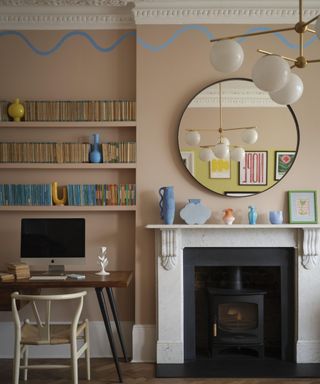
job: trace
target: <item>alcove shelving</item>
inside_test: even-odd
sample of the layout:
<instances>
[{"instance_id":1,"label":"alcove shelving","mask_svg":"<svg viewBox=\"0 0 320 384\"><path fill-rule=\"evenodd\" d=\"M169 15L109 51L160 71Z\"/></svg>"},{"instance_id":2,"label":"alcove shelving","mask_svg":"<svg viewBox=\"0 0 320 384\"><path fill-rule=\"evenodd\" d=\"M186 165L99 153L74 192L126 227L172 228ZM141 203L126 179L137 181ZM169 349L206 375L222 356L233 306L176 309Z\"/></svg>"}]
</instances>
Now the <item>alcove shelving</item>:
<instances>
[{"instance_id":1,"label":"alcove shelving","mask_svg":"<svg viewBox=\"0 0 320 384\"><path fill-rule=\"evenodd\" d=\"M1 184L38 184L58 181L59 186L70 184L135 184L135 175L136 163L132 162L128 163L118 162L103 163L41 162L0 162ZM76 142L81 143L89 141L89 137L94 133L99 133L102 138L100 142L135 141L136 131L136 121L22 121L18 122L10 121L1 121L0 126L0 142L12 142L16 143L29 142L41 143L50 142ZM11 212L23 211L38 212L96 212L135 211L135 205L70 205L60 206L50 205L46 206L32 205L1 205L0 211Z\"/></svg>"}]
</instances>

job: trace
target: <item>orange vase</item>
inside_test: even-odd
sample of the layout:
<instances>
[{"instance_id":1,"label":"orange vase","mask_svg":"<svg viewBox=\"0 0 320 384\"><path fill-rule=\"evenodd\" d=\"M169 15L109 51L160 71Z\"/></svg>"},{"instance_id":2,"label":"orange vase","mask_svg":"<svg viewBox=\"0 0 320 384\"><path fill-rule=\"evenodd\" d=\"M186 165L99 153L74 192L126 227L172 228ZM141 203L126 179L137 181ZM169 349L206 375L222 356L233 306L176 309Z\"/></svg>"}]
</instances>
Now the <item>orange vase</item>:
<instances>
[{"instance_id":1,"label":"orange vase","mask_svg":"<svg viewBox=\"0 0 320 384\"><path fill-rule=\"evenodd\" d=\"M224 210L223 222L228 225L232 225L232 224L235 219L235 217L233 215L233 210L234 209L228 208Z\"/></svg>"}]
</instances>

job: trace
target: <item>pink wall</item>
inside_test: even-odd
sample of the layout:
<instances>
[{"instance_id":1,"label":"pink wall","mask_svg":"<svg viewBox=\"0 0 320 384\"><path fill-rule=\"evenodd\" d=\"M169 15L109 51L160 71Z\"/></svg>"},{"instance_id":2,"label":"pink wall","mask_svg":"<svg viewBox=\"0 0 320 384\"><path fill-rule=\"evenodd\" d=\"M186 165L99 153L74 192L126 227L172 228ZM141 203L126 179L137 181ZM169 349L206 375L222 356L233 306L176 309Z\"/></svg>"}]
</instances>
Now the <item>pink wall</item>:
<instances>
[{"instance_id":1,"label":"pink wall","mask_svg":"<svg viewBox=\"0 0 320 384\"><path fill-rule=\"evenodd\" d=\"M155 53L137 46L137 84L139 163L137 174L137 182L139 193L137 217L136 256L136 323L153 323L155 319L155 278L154 235L152 231L145 229L145 225L161 223L158 206L158 190L160 186L173 185L175 189L176 205L176 222L181 222L179 211L185 204L188 198L201 198L203 202L215 212L221 212L222 208L233 207L239 221L247 222L247 207L252 204L256 206L260 216L266 220L269 210L283 209L287 220L287 191L298 189L319 189L320 182L316 170L319 137L319 128L317 92L320 84L319 65L313 64L303 70L297 71L303 80L305 88L303 97L293 107L300 123L301 137L300 150L292 170L282 181L269 191L253 197L236 199L222 197L208 191L198 184L183 167L177 147L177 131L180 116L186 104L197 91L208 84L227 77L250 77L252 65L261 56L256 52L257 48L278 52L287 56L296 56L297 52L288 48L273 36L247 39L242 45L245 52L245 60L242 68L233 74L225 75L214 70L209 61L210 44L207 37L201 31L189 31L183 33L166 48ZM144 41L152 45L164 44L181 26L140 26L137 33ZM218 26L207 26L217 36L246 32L251 26ZM318 57L319 42L315 41L305 52L310 58ZM277 135L279 127L270 127L270 135ZM296 34L285 34L290 42L296 38Z\"/></svg>"}]
</instances>

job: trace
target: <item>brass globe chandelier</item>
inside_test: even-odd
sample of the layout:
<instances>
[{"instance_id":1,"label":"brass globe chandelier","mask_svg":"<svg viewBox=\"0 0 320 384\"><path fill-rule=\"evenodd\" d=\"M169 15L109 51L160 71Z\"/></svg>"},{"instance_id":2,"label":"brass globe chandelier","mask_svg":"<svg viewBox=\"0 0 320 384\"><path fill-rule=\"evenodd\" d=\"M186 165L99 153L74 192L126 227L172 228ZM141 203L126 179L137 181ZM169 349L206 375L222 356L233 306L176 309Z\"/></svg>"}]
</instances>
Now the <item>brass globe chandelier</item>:
<instances>
[{"instance_id":1,"label":"brass globe chandelier","mask_svg":"<svg viewBox=\"0 0 320 384\"><path fill-rule=\"evenodd\" d=\"M295 26L251 33L241 34L209 40L215 44L213 44L210 55L211 62L215 69L222 72L233 72L240 68L242 64L244 56L243 50L240 44L234 40L235 38L258 36L277 32L294 31L299 34L299 52L298 57L293 58L258 49L257 51L265 55L260 58L254 66L252 72L252 77L253 81L258 88L269 93L272 100L278 104L287 105L296 102L301 96L303 92L303 83L300 77L290 70L294 68L305 68L308 64L320 62L320 59L307 59L304 55L304 33L316 34L320 40L320 16L318 15L307 21L303 21L303 1L299 0L299 19ZM309 26L316 21L315 30Z\"/></svg>"}]
</instances>

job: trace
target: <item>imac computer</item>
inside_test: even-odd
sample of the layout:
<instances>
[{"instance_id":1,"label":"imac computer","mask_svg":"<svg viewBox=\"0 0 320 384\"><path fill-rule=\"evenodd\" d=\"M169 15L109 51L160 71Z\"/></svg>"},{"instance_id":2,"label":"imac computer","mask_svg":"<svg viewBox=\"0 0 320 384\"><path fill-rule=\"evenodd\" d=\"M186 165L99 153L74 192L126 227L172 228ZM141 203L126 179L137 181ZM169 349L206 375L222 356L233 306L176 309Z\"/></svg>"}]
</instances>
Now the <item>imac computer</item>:
<instances>
[{"instance_id":1,"label":"imac computer","mask_svg":"<svg viewBox=\"0 0 320 384\"><path fill-rule=\"evenodd\" d=\"M64 274L64 264L85 264L85 219L81 218L23 218L21 221L21 247L20 260L30 265L46 264L48 267L48 273L56 275L60 274Z\"/></svg>"}]
</instances>

